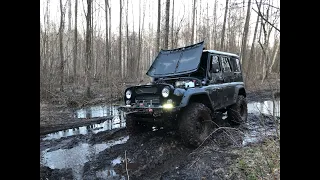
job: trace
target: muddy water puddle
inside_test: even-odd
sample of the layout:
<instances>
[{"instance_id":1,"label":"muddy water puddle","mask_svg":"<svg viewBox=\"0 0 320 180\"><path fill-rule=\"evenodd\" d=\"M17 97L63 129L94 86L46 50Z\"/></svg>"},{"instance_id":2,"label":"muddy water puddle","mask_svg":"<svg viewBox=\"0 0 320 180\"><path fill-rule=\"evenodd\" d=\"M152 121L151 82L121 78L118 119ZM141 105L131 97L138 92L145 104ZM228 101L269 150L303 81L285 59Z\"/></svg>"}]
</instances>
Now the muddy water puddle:
<instances>
[{"instance_id":1,"label":"muddy water puddle","mask_svg":"<svg viewBox=\"0 0 320 180\"><path fill-rule=\"evenodd\" d=\"M98 106L94 106L80 109L75 111L74 113L74 117L81 119L84 118L88 119L89 118L108 117L111 117L117 115L118 115L118 106L112 105L102 105Z\"/></svg>"},{"instance_id":2,"label":"muddy water puddle","mask_svg":"<svg viewBox=\"0 0 320 180\"><path fill-rule=\"evenodd\" d=\"M41 159L40 163L45 166L55 169L72 168L73 174L75 179L81 179L83 168L85 163L91 160L100 152L115 145L122 144L126 143L130 136L126 136L113 140L109 141L105 143L91 145L86 143L82 143L70 149L60 149L53 151L49 152L50 148L47 149L41 152ZM112 167L121 161L120 159L116 159L111 162L111 167L107 170L111 170L110 171L112 176L117 176L112 168Z\"/></svg>"},{"instance_id":3,"label":"muddy water puddle","mask_svg":"<svg viewBox=\"0 0 320 180\"><path fill-rule=\"evenodd\" d=\"M244 146L248 145L248 144L257 142L261 140L266 137L275 136L278 134L276 133L280 134L280 130L277 131L276 129L278 125L276 124L280 123L280 100L276 100L278 101L270 101L256 102L248 103L248 112L253 114L257 116L257 117L256 121L250 121L250 119L247 120L249 121L245 124L248 128L249 129L245 132L242 144ZM260 115L266 115L270 118L267 118Z\"/></svg>"},{"instance_id":4,"label":"muddy water puddle","mask_svg":"<svg viewBox=\"0 0 320 180\"><path fill-rule=\"evenodd\" d=\"M82 109L78 110L75 112L75 116L81 120L81 118L89 118L106 117L107 119L103 122L90 125L73 128L59 131L45 135L46 136L42 139L44 140L61 139L59 138L65 137L82 134L83 135L85 135L91 133L95 134L102 131L113 130L113 129L122 128L126 126L125 121L123 113L122 113L117 110L117 106L95 106L86 109Z\"/></svg>"},{"instance_id":5,"label":"muddy water puddle","mask_svg":"<svg viewBox=\"0 0 320 180\"><path fill-rule=\"evenodd\" d=\"M270 115L274 115L278 117L280 117L280 100L275 100L277 101L272 101L254 102L248 103L248 111L249 113L260 114Z\"/></svg>"}]
</instances>

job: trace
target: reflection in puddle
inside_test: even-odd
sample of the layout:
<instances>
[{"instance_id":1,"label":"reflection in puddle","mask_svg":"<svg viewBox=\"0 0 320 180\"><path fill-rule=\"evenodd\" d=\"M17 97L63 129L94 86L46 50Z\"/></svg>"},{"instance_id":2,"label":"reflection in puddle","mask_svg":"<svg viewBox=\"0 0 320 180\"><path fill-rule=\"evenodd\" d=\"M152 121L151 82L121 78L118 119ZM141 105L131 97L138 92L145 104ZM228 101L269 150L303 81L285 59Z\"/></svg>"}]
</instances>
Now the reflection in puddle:
<instances>
[{"instance_id":1,"label":"reflection in puddle","mask_svg":"<svg viewBox=\"0 0 320 180\"><path fill-rule=\"evenodd\" d=\"M115 177L120 176L112 169L108 169L106 170L100 171L96 171L96 176L97 178L101 178L104 179L110 177L108 178L113 177ZM121 177L121 180L123 179L124 180L126 179L123 177Z\"/></svg>"},{"instance_id":2,"label":"reflection in puddle","mask_svg":"<svg viewBox=\"0 0 320 180\"><path fill-rule=\"evenodd\" d=\"M86 143L81 143L77 146L70 149L59 149L55 151L48 152L49 148L44 151L42 151L42 153L41 164L49 167L53 169L54 168L60 169L65 168L72 168L73 172L74 175L76 179L81 179L81 175L83 170L84 163L91 160L95 155L104 150L118 144L124 144L129 138L129 136L125 136L120 138L116 140L109 141L108 143L91 145Z\"/></svg>"},{"instance_id":3,"label":"reflection in puddle","mask_svg":"<svg viewBox=\"0 0 320 180\"><path fill-rule=\"evenodd\" d=\"M116 173L114 169L113 169L115 165L119 164L124 160L120 157L117 158L111 161L111 166L108 167L104 170L102 170L96 171L96 177L99 178L115 177L119 177L121 179L125 179L124 177Z\"/></svg>"},{"instance_id":4,"label":"reflection in puddle","mask_svg":"<svg viewBox=\"0 0 320 180\"><path fill-rule=\"evenodd\" d=\"M256 102L248 103L248 112L251 113L260 114L273 115L273 112L275 116L280 117L280 100L278 100L274 102L272 101Z\"/></svg>"},{"instance_id":5,"label":"reflection in puddle","mask_svg":"<svg viewBox=\"0 0 320 180\"><path fill-rule=\"evenodd\" d=\"M117 158L111 161L112 166L116 166L114 165L119 164L121 163L123 159L120 157Z\"/></svg>"},{"instance_id":6,"label":"reflection in puddle","mask_svg":"<svg viewBox=\"0 0 320 180\"><path fill-rule=\"evenodd\" d=\"M117 111L118 106L110 106L104 105L106 106L94 106L86 108L81 109L76 111L75 112L74 114L76 118L89 118L106 117L110 117L118 114L118 109Z\"/></svg>"},{"instance_id":7,"label":"reflection in puddle","mask_svg":"<svg viewBox=\"0 0 320 180\"><path fill-rule=\"evenodd\" d=\"M276 134L276 133L275 129L264 130L266 129L263 127L257 127L257 129L255 130L251 130L245 134L244 139L243 137L242 145L245 146L248 144L257 142L265 138L266 137L271 136Z\"/></svg>"},{"instance_id":8,"label":"reflection in puddle","mask_svg":"<svg viewBox=\"0 0 320 180\"><path fill-rule=\"evenodd\" d=\"M258 142L266 137L276 135L276 129L274 126L274 122L268 125L263 125L264 120L262 119L257 121L259 122L247 122L247 126L249 129L245 134L244 138L242 143L244 146L250 143ZM248 103L248 112L251 113L256 114L275 115L276 117L280 117L280 100L274 101L276 102L270 101L258 102ZM277 120L280 122L280 119Z\"/></svg>"},{"instance_id":9,"label":"reflection in puddle","mask_svg":"<svg viewBox=\"0 0 320 180\"><path fill-rule=\"evenodd\" d=\"M74 128L60 131L48 134L42 139L45 140L58 139L64 137L65 137L82 134L84 135L90 133L94 133L94 134L102 131L111 130L124 127L126 126L125 120L123 114L124 113L117 113L110 121L110 119L98 124L93 124L91 125Z\"/></svg>"}]
</instances>

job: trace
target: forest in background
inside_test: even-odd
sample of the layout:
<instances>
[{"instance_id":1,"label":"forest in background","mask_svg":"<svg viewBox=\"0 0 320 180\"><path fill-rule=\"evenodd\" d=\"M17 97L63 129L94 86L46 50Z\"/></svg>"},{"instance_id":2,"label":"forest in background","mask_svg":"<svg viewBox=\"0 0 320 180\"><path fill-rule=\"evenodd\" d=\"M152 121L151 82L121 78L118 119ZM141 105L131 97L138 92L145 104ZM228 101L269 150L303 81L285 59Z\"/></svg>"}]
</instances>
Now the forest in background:
<instances>
[{"instance_id":1,"label":"forest in background","mask_svg":"<svg viewBox=\"0 0 320 180\"><path fill-rule=\"evenodd\" d=\"M176 0L107 0L41 0L40 5L42 12L40 19L40 100L47 100L58 95L62 95L79 93L88 98L94 97L97 89L107 96L115 96L120 93L126 85L151 81L145 74L160 49L168 49L177 48L204 41L206 49L211 49L230 52L240 55L246 84L262 82L271 77L280 76L280 9L279 2L275 0L217 0L213 1L197 0L186 0L190 5L183 4ZM111 10L118 1L117 11ZM53 3L58 6L54 12ZM58 17L53 21L54 13ZM134 8L138 3L138 9Z\"/></svg>"}]
</instances>

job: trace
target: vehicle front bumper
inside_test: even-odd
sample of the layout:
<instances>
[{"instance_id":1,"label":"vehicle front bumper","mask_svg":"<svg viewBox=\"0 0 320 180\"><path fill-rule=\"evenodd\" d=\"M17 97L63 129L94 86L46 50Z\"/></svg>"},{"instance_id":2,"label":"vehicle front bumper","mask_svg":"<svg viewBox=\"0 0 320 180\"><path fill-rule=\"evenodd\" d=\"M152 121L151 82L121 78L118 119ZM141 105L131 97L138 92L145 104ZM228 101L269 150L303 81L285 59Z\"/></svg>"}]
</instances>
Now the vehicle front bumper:
<instances>
[{"instance_id":1,"label":"vehicle front bumper","mask_svg":"<svg viewBox=\"0 0 320 180\"><path fill-rule=\"evenodd\" d=\"M120 111L122 111L126 113L143 114L148 115L159 116L166 113L173 113L179 110L180 109L179 107L175 107L169 108L167 109L160 106L161 107L144 107L126 106L121 106L117 109Z\"/></svg>"}]
</instances>

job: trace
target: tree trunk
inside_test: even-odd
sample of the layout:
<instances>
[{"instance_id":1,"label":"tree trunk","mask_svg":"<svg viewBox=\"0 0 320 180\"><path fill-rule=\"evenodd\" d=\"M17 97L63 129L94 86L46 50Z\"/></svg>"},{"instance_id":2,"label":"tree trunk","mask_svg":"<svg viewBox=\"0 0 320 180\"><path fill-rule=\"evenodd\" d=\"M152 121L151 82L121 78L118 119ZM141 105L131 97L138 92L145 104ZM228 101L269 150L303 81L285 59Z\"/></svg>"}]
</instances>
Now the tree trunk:
<instances>
[{"instance_id":1,"label":"tree trunk","mask_svg":"<svg viewBox=\"0 0 320 180\"><path fill-rule=\"evenodd\" d=\"M128 68L129 66L129 49L130 45L129 38L129 33L128 18L128 4L129 0L127 0L127 4L126 15L126 37L127 49L127 53L126 68ZM126 69L125 72L130 72L126 70L128 69ZM128 76L128 74L125 75Z\"/></svg>"},{"instance_id":2,"label":"tree trunk","mask_svg":"<svg viewBox=\"0 0 320 180\"><path fill-rule=\"evenodd\" d=\"M221 38L220 49L222 52L224 49L224 44L225 32L226 20L228 9L228 1L230 0L226 0L226 4L224 18L222 32Z\"/></svg>"},{"instance_id":3,"label":"tree trunk","mask_svg":"<svg viewBox=\"0 0 320 180\"><path fill-rule=\"evenodd\" d=\"M76 87L77 79L77 59L78 39L77 34L78 36L77 27L77 12L78 4L78 0L75 0L75 23L74 40L74 44L75 42L74 46L73 63L73 75L74 85L73 92L75 88Z\"/></svg>"},{"instance_id":4,"label":"tree trunk","mask_svg":"<svg viewBox=\"0 0 320 180\"><path fill-rule=\"evenodd\" d=\"M213 35L214 41L213 39L214 43L214 49L218 49L218 45L217 36L218 35L217 32L217 0L215 0L214 7L214 26Z\"/></svg>"},{"instance_id":5,"label":"tree trunk","mask_svg":"<svg viewBox=\"0 0 320 180\"><path fill-rule=\"evenodd\" d=\"M193 13L192 26L192 30L191 30L192 32L191 36L191 40L190 44L193 44L194 42L194 37L195 23L195 14L196 4L196 0L194 0L193 3Z\"/></svg>"},{"instance_id":6,"label":"tree trunk","mask_svg":"<svg viewBox=\"0 0 320 180\"><path fill-rule=\"evenodd\" d=\"M243 71L245 76L245 79L248 74L248 70L247 72L248 66L248 59L246 59L247 40L249 27L250 16L251 6L251 0L248 1L248 6L246 18L243 34L242 44L241 49L241 55Z\"/></svg>"},{"instance_id":7,"label":"tree trunk","mask_svg":"<svg viewBox=\"0 0 320 180\"><path fill-rule=\"evenodd\" d=\"M254 66L257 62L255 59L257 59L254 56L255 44L256 38L258 27L259 20L259 16L257 16L257 20L256 21L253 39L250 51L249 62L250 62L248 66L247 73L249 73L249 74L246 79L248 81L249 79L248 78L252 76L253 76L253 70L255 69ZM262 1L263 0L260 0L260 2L258 6L259 6L260 9ZM254 72L256 72L255 70Z\"/></svg>"},{"instance_id":8,"label":"tree trunk","mask_svg":"<svg viewBox=\"0 0 320 180\"><path fill-rule=\"evenodd\" d=\"M120 17L119 32L119 49L118 47L119 53L119 61L121 78L123 78L123 69L122 54L122 43L121 45L122 41L122 0L120 0Z\"/></svg>"},{"instance_id":9,"label":"tree trunk","mask_svg":"<svg viewBox=\"0 0 320 180\"><path fill-rule=\"evenodd\" d=\"M205 35L205 40L208 42L210 43L207 43L208 49L211 49L211 45L210 41L211 42L210 38L210 34L209 19L209 14L208 3L207 1L206 9L207 13L206 11L206 24L205 28L206 26Z\"/></svg>"},{"instance_id":10,"label":"tree trunk","mask_svg":"<svg viewBox=\"0 0 320 180\"><path fill-rule=\"evenodd\" d=\"M72 31L71 30L71 18L72 14L71 7L71 0L68 0L68 11L69 9L68 14L68 32Z\"/></svg>"},{"instance_id":11,"label":"tree trunk","mask_svg":"<svg viewBox=\"0 0 320 180\"><path fill-rule=\"evenodd\" d=\"M161 0L158 0L158 15L157 28L156 47L156 54L160 49L160 29L161 13Z\"/></svg>"},{"instance_id":12,"label":"tree trunk","mask_svg":"<svg viewBox=\"0 0 320 180\"><path fill-rule=\"evenodd\" d=\"M61 13L59 33L60 49L60 90L61 92L65 91L63 89L63 85L64 75L63 77L64 69L64 62L63 45L63 41L64 25L64 14L63 9L62 0L60 0L60 11Z\"/></svg>"},{"instance_id":13,"label":"tree trunk","mask_svg":"<svg viewBox=\"0 0 320 180\"><path fill-rule=\"evenodd\" d=\"M142 21L141 32L140 37L141 43L139 44L139 48L140 56L141 62L140 60L142 67L142 71L141 68L139 72L141 76L143 74L140 72L144 71L144 65L145 67L144 59L145 59L147 58L143 57L143 54L141 58L141 48L143 45L143 37L142 37L144 33L144 26L145 14L146 4L144 0L143 7L143 14Z\"/></svg>"},{"instance_id":14,"label":"tree trunk","mask_svg":"<svg viewBox=\"0 0 320 180\"><path fill-rule=\"evenodd\" d=\"M93 8L95 4L92 4L91 7L91 14L92 12L91 19L91 35L90 33L91 37L91 55L92 65L93 77L95 80L97 71L96 68L96 63L97 63L96 59L94 55L94 50L97 50L94 47L94 29L93 25L94 19L93 20L94 13Z\"/></svg>"},{"instance_id":15,"label":"tree trunk","mask_svg":"<svg viewBox=\"0 0 320 180\"><path fill-rule=\"evenodd\" d=\"M136 72L137 79L140 78L140 71L139 73L140 69L140 65L141 49L141 0L139 0L139 26L138 37L139 35L138 39L139 43L138 48L138 54Z\"/></svg>"},{"instance_id":16,"label":"tree trunk","mask_svg":"<svg viewBox=\"0 0 320 180\"><path fill-rule=\"evenodd\" d=\"M112 26L111 7L109 3L109 0L107 0L108 4L107 2L109 17L109 26L108 24L109 28L108 39L109 39L108 46L109 47L108 52L109 52L108 57L109 66L108 67L108 73L111 77L112 76L112 72L111 69L113 66L113 64L111 60L112 55L112 51L113 47L111 45L112 36L111 32ZM112 87L112 82L110 77L109 80L109 87ZM111 96L112 98L112 94L111 92Z\"/></svg>"},{"instance_id":17,"label":"tree trunk","mask_svg":"<svg viewBox=\"0 0 320 180\"><path fill-rule=\"evenodd\" d=\"M273 55L273 56L269 69L268 67L269 74L271 74L273 67L275 63L278 52L280 48L280 42L278 43L276 39L275 42L275 46L274 44L275 51Z\"/></svg>"},{"instance_id":18,"label":"tree trunk","mask_svg":"<svg viewBox=\"0 0 320 180\"><path fill-rule=\"evenodd\" d=\"M105 12L106 28L106 43L105 41L106 47L106 51L105 68L105 72L106 76L105 79L107 83L105 84L108 84L109 78L109 74L108 76L109 69L108 69L110 65L109 58L109 37L108 28L109 30L108 25L109 25L108 18L108 13L109 3L108 1L110 0L105 0Z\"/></svg>"},{"instance_id":19,"label":"tree trunk","mask_svg":"<svg viewBox=\"0 0 320 180\"><path fill-rule=\"evenodd\" d=\"M86 65L85 71L86 75L86 95L89 99L91 96L91 62L92 64L91 59L91 30L92 26L91 21L91 12L92 0L87 0L87 7L86 24L86 47L85 51Z\"/></svg>"},{"instance_id":20,"label":"tree trunk","mask_svg":"<svg viewBox=\"0 0 320 180\"><path fill-rule=\"evenodd\" d=\"M166 0L166 14L165 27L165 31L164 44L164 48L167 49L168 49L168 44L169 44L168 40L169 34L169 20L170 4L170 0Z\"/></svg>"},{"instance_id":21,"label":"tree trunk","mask_svg":"<svg viewBox=\"0 0 320 180\"><path fill-rule=\"evenodd\" d=\"M174 0L172 0L172 7L173 5L172 10L172 15L171 30L171 47L173 50L174 44L174 40L173 36L174 32Z\"/></svg>"}]
</instances>

